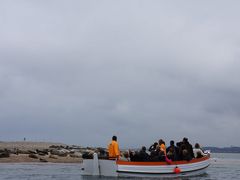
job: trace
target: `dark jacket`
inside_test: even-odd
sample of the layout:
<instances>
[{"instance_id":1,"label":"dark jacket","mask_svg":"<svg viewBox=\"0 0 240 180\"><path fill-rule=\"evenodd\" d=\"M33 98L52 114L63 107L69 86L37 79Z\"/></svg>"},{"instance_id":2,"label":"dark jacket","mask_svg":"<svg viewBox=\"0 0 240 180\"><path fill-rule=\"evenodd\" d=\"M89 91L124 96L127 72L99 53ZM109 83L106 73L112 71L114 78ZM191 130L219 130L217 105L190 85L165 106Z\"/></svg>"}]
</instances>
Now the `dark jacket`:
<instances>
[{"instance_id":1,"label":"dark jacket","mask_svg":"<svg viewBox=\"0 0 240 180\"><path fill-rule=\"evenodd\" d=\"M174 161L178 160L179 158L179 148L173 145L174 146L170 146L166 149L167 155L171 147L173 150L173 155L171 157L167 157L170 159Z\"/></svg>"},{"instance_id":2,"label":"dark jacket","mask_svg":"<svg viewBox=\"0 0 240 180\"><path fill-rule=\"evenodd\" d=\"M145 152L147 151L143 151L141 150L138 154L139 161L145 162L143 161L149 161L149 155Z\"/></svg>"}]
</instances>

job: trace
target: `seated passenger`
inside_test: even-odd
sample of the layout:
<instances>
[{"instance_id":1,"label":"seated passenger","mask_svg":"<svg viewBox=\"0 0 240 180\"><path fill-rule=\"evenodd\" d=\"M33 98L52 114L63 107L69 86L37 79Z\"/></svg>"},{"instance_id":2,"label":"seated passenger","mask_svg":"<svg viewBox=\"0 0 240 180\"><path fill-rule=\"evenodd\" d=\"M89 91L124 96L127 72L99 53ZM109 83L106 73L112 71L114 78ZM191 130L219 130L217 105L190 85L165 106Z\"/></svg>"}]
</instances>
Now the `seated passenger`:
<instances>
[{"instance_id":1,"label":"seated passenger","mask_svg":"<svg viewBox=\"0 0 240 180\"><path fill-rule=\"evenodd\" d=\"M138 152L129 150L129 153L130 161L136 162L140 160L139 159Z\"/></svg>"},{"instance_id":2,"label":"seated passenger","mask_svg":"<svg viewBox=\"0 0 240 180\"><path fill-rule=\"evenodd\" d=\"M195 149L194 147L193 151L195 158L200 158L204 156L206 156L208 155L204 153L202 149L201 149L199 144L197 142L195 145Z\"/></svg>"},{"instance_id":3,"label":"seated passenger","mask_svg":"<svg viewBox=\"0 0 240 180\"><path fill-rule=\"evenodd\" d=\"M188 152L192 160L193 157L194 158L193 148L191 144L189 143L188 138L184 137L183 140L183 144L185 145Z\"/></svg>"},{"instance_id":4,"label":"seated passenger","mask_svg":"<svg viewBox=\"0 0 240 180\"><path fill-rule=\"evenodd\" d=\"M192 159L191 155L188 150L185 144L182 144L179 150L179 160L185 160L190 161Z\"/></svg>"},{"instance_id":5,"label":"seated passenger","mask_svg":"<svg viewBox=\"0 0 240 180\"><path fill-rule=\"evenodd\" d=\"M129 153L130 152L126 151L122 153L121 152L120 160L125 161L130 161Z\"/></svg>"},{"instance_id":6,"label":"seated passenger","mask_svg":"<svg viewBox=\"0 0 240 180\"><path fill-rule=\"evenodd\" d=\"M166 149L167 155L167 157L173 161L179 160L178 159L178 153L179 149L174 145L174 141L172 139L170 142L170 146Z\"/></svg>"},{"instance_id":7,"label":"seated passenger","mask_svg":"<svg viewBox=\"0 0 240 180\"><path fill-rule=\"evenodd\" d=\"M148 150L151 152L156 150L156 148L158 144L156 141L154 144L150 146Z\"/></svg>"},{"instance_id":8,"label":"seated passenger","mask_svg":"<svg viewBox=\"0 0 240 180\"><path fill-rule=\"evenodd\" d=\"M167 152L167 158L172 160L172 161L176 160L176 155L175 151L173 147L170 147Z\"/></svg>"},{"instance_id":9,"label":"seated passenger","mask_svg":"<svg viewBox=\"0 0 240 180\"><path fill-rule=\"evenodd\" d=\"M187 149L183 149L182 155L182 159L188 161L190 161L192 158L190 154Z\"/></svg>"},{"instance_id":10,"label":"seated passenger","mask_svg":"<svg viewBox=\"0 0 240 180\"><path fill-rule=\"evenodd\" d=\"M161 161L165 161L167 157L166 150L165 142L161 139L159 141L159 151L160 149L159 156L159 160Z\"/></svg>"},{"instance_id":11,"label":"seated passenger","mask_svg":"<svg viewBox=\"0 0 240 180\"><path fill-rule=\"evenodd\" d=\"M160 151L164 152L164 155L166 155L166 148L165 143L161 138L159 141L159 145Z\"/></svg>"},{"instance_id":12,"label":"seated passenger","mask_svg":"<svg viewBox=\"0 0 240 180\"><path fill-rule=\"evenodd\" d=\"M183 141L178 143L176 143L180 146L179 149L179 160L192 160L190 159L194 158L193 149L191 144L189 143L187 138L183 138ZM185 150L184 152L183 154L183 150Z\"/></svg>"},{"instance_id":13,"label":"seated passenger","mask_svg":"<svg viewBox=\"0 0 240 180\"><path fill-rule=\"evenodd\" d=\"M164 151L160 148L159 151L158 156L158 160L162 162L164 162L166 158L166 155Z\"/></svg>"},{"instance_id":14,"label":"seated passenger","mask_svg":"<svg viewBox=\"0 0 240 180\"><path fill-rule=\"evenodd\" d=\"M156 150L152 150L150 153L149 161L151 161L155 162L159 161L159 154L160 150L161 149L157 148L159 146L156 146Z\"/></svg>"},{"instance_id":15,"label":"seated passenger","mask_svg":"<svg viewBox=\"0 0 240 180\"><path fill-rule=\"evenodd\" d=\"M144 145L141 150L140 150L138 154L139 160L139 161L144 162L145 161L149 161L149 155L146 151L146 147Z\"/></svg>"}]
</instances>

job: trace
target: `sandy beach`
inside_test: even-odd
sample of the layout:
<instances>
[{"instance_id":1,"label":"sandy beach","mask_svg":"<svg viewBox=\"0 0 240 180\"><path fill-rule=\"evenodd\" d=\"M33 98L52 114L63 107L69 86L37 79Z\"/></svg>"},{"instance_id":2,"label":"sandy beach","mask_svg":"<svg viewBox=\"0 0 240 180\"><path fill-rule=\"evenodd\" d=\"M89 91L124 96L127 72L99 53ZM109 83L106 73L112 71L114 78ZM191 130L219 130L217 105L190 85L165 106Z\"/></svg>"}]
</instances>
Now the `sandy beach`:
<instances>
[{"instance_id":1,"label":"sandy beach","mask_svg":"<svg viewBox=\"0 0 240 180\"><path fill-rule=\"evenodd\" d=\"M28 163L32 163L36 162L37 163L41 162L60 163L78 163L82 162L81 153L79 149L73 149L69 146L65 144L61 143L43 142L28 142L24 141L22 142L0 142L0 163L24 163L24 162Z\"/></svg>"}]
</instances>

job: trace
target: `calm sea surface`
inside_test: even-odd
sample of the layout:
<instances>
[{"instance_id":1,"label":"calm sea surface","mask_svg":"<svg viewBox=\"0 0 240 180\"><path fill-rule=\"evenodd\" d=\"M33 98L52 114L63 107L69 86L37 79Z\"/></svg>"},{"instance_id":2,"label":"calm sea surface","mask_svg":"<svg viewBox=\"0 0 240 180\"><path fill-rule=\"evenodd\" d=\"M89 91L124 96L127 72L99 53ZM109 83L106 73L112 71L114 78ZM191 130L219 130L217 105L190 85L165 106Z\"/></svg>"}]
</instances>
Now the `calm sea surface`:
<instances>
[{"instance_id":1,"label":"calm sea surface","mask_svg":"<svg viewBox=\"0 0 240 180\"><path fill-rule=\"evenodd\" d=\"M80 164L50 164L46 163L40 164L6 164L0 163L0 180L83 180L110 179L108 180L115 179L127 180L134 179L140 179L138 178L101 178L91 177L85 178L81 177L80 172ZM227 179L240 179L240 154L222 154L212 154L212 162L209 168L207 169L207 173L200 176L195 177L173 178L171 179L180 180L204 180ZM153 179L152 177L147 179Z\"/></svg>"}]
</instances>

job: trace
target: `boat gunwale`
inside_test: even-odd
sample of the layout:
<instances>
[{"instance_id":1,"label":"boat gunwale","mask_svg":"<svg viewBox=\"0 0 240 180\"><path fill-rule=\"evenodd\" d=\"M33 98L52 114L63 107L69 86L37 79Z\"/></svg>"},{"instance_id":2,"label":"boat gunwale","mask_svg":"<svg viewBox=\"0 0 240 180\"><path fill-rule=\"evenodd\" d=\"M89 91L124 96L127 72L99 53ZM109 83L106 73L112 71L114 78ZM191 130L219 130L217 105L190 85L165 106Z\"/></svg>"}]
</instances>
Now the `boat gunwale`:
<instances>
[{"instance_id":1,"label":"boat gunwale","mask_svg":"<svg viewBox=\"0 0 240 180\"><path fill-rule=\"evenodd\" d=\"M152 166L167 165L167 166L170 165L176 165L189 164L201 162L207 160L211 159L210 158L209 156L204 156L206 157L199 158L195 158L189 161L184 160L178 161L173 161L169 163L165 162L139 162L129 161L117 160L116 163L118 165L128 165L132 166L130 165L137 166Z\"/></svg>"}]
</instances>

